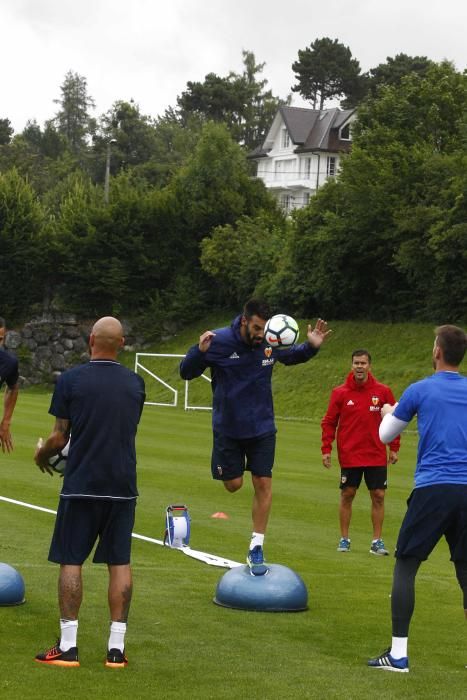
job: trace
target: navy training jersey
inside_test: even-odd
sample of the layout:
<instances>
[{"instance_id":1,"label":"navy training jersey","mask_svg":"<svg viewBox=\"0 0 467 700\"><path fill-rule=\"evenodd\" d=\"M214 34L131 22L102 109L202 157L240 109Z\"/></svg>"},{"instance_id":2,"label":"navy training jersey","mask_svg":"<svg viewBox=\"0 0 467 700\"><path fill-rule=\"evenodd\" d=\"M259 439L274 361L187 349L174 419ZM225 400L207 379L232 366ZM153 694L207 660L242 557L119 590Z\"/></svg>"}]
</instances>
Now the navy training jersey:
<instances>
[{"instance_id":1,"label":"navy training jersey","mask_svg":"<svg viewBox=\"0 0 467 700\"><path fill-rule=\"evenodd\" d=\"M188 380L200 376L206 368L210 367L212 380L213 406L212 422L214 430L233 439L246 439L276 433L271 382L274 365L277 361L286 365L293 365L306 362L317 354L318 350L307 342L284 349L272 348L264 342L260 345L252 347L242 339L240 330L242 317L238 316L229 327L217 329L207 352L201 352L197 343L191 347L180 364L180 376Z\"/></svg>"},{"instance_id":2,"label":"navy training jersey","mask_svg":"<svg viewBox=\"0 0 467 700\"><path fill-rule=\"evenodd\" d=\"M73 368L63 373L57 381L49 412L57 418L70 420L72 436L61 496L65 498L82 497L113 499L133 499L137 497L135 437L145 398L145 386L142 378L116 361L108 360L92 360L87 363Z\"/></svg>"},{"instance_id":3,"label":"navy training jersey","mask_svg":"<svg viewBox=\"0 0 467 700\"><path fill-rule=\"evenodd\" d=\"M18 361L15 357L4 350L0 348L0 388L5 381L7 385L11 390L16 385L19 379Z\"/></svg>"}]
</instances>

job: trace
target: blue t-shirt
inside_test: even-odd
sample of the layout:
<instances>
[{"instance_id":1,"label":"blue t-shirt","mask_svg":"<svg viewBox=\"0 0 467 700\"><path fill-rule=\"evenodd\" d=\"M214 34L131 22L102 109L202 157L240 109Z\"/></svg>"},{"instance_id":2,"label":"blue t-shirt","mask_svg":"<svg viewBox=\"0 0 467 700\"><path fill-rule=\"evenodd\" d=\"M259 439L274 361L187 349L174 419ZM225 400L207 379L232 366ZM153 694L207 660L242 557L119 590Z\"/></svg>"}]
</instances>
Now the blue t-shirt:
<instances>
[{"instance_id":1,"label":"blue t-shirt","mask_svg":"<svg viewBox=\"0 0 467 700\"><path fill-rule=\"evenodd\" d=\"M416 413L418 422L419 441L415 477L415 488L440 484L467 484L467 378L455 372L442 371L409 386L403 394L393 416L408 423Z\"/></svg>"},{"instance_id":2,"label":"blue t-shirt","mask_svg":"<svg viewBox=\"0 0 467 700\"><path fill-rule=\"evenodd\" d=\"M117 362L109 360L92 360L87 363L73 368L63 373L59 378L53 395L49 412L57 418L70 420L72 434L61 496L65 498L80 497L115 499L133 499L137 497L135 437L145 398L144 382L142 378Z\"/></svg>"}]
</instances>

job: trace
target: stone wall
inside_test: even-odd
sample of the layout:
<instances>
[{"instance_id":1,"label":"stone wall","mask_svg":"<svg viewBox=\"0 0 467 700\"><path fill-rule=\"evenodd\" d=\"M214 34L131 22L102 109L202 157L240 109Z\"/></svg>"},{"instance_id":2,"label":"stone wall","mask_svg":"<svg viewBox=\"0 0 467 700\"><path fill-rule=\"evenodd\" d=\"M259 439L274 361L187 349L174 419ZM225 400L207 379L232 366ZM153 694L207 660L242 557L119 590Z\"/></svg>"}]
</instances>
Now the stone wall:
<instances>
[{"instance_id":1,"label":"stone wall","mask_svg":"<svg viewBox=\"0 0 467 700\"><path fill-rule=\"evenodd\" d=\"M55 382L61 372L75 365L89 360L88 345L88 339L92 326L92 322L79 322L73 314L45 314L39 318L33 319L24 325L21 330L11 330L7 332L5 340L5 348L19 358L21 381L23 385ZM127 342L136 340L130 336L131 328L129 322L123 322Z\"/></svg>"},{"instance_id":2,"label":"stone wall","mask_svg":"<svg viewBox=\"0 0 467 700\"><path fill-rule=\"evenodd\" d=\"M90 329L86 329L79 325L76 317L70 314L59 314L55 315L46 315L32 320L25 324L20 331L12 330L7 332L5 340L5 347L19 358L20 372L23 384L52 383L62 371L80 362L87 361L89 357L87 350L87 337Z\"/></svg>"}]
</instances>

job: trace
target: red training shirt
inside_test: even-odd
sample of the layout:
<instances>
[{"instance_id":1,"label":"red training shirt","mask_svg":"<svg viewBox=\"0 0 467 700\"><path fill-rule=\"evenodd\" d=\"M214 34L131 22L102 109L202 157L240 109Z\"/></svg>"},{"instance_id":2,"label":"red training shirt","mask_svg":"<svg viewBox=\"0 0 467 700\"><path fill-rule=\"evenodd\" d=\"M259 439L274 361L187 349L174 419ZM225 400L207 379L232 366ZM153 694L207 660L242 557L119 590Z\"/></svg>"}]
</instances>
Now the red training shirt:
<instances>
[{"instance_id":1,"label":"red training shirt","mask_svg":"<svg viewBox=\"0 0 467 700\"><path fill-rule=\"evenodd\" d=\"M380 412L384 403L394 404L395 400L391 388L377 381L369 372L367 381L362 384L357 383L352 372L348 376L345 383L333 389L331 395L327 411L321 423L322 431L322 454L330 454L337 429L337 448L339 461L341 468L376 466L387 466L387 448L379 439L378 431L381 420ZM391 451L398 452L401 438L397 437L389 446Z\"/></svg>"}]
</instances>

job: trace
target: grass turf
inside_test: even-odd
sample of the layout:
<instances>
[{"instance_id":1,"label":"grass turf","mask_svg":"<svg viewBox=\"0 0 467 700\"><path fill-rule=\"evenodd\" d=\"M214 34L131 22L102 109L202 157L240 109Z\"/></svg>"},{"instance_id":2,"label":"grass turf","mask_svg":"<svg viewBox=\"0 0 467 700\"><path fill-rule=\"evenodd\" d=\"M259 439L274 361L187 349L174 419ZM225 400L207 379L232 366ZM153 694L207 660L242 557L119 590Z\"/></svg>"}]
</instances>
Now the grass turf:
<instances>
[{"instance_id":1,"label":"grass turf","mask_svg":"<svg viewBox=\"0 0 467 700\"><path fill-rule=\"evenodd\" d=\"M105 566L84 565L84 599L80 616L79 642L81 669L46 668L32 661L36 652L54 642L59 629L56 594L57 567L46 560L54 516L0 501L0 559L18 569L26 580L26 605L0 609L2 648L0 682L0 698L46 698L52 694L65 698L180 698L271 698L295 696L305 698L465 698L467 652L461 597L443 541L417 576L417 604L411 628L409 652L411 664L410 674L391 674L366 668L366 658L382 651L390 642L390 596L393 556L381 558L369 555L370 535L369 498L364 486L356 498L352 523L352 553L337 554L338 469L327 471L321 466L319 422L278 421L278 447L274 478L274 502L266 544L267 560L291 567L301 575L309 590L309 611L300 613L257 613L222 609L211 602L222 571L156 545L136 540L133 547L134 595L127 637L129 668L115 671L103 667L109 623L106 600L107 576ZM191 547L243 562L250 534L251 484L232 496L209 478L210 414L146 406L138 436L140 495L135 532L162 539L166 506L180 501L188 505L192 519ZM53 420L47 413L49 394L24 391L19 399L13 426L15 452L0 456L1 496L56 509L60 478L43 475L31 461L36 438L49 432ZM415 433L405 435L398 466L391 468L386 506L385 543L392 551L411 488L416 445ZM327 386L316 403L316 414L327 399L328 384L321 371L321 382ZM215 520L210 517L216 510L228 513L229 520ZM322 361L339 364L323 352Z\"/></svg>"}]
</instances>

